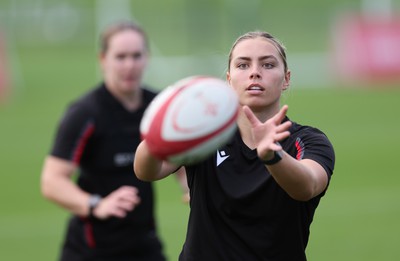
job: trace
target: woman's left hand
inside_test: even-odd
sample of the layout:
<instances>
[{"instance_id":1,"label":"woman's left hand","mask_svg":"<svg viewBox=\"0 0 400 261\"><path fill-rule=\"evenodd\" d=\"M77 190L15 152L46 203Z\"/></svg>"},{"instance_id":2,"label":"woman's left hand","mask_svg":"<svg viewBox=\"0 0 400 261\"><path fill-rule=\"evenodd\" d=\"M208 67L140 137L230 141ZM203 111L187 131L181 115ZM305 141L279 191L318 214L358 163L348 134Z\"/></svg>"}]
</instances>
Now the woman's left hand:
<instances>
[{"instance_id":1,"label":"woman's left hand","mask_svg":"<svg viewBox=\"0 0 400 261\"><path fill-rule=\"evenodd\" d=\"M288 109L288 105L284 105L277 114L263 123L257 118L248 106L243 106L243 111L250 122L252 129L252 134L257 150L258 156L263 160L268 160L273 158L274 151L282 150L282 146L278 142L290 136L289 128L290 128L292 124L290 121L282 122L286 115Z\"/></svg>"}]
</instances>

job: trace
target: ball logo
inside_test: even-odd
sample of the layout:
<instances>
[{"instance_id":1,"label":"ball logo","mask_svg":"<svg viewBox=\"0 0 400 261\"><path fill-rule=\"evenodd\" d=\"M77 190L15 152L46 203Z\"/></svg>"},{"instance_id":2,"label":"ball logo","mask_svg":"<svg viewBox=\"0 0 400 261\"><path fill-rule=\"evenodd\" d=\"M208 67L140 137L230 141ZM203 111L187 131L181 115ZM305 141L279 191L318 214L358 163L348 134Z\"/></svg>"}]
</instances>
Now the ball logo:
<instances>
[{"instance_id":1,"label":"ball logo","mask_svg":"<svg viewBox=\"0 0 400 261\"><path fill-rule=\"evenodd\" d=\"M205 115L217 116L217 108L218 104L214 103L211 102L207 100L207 97L204 97L204 94L203 96L201 92L199 95L199 101L203 102L205 106Z\"/></svg>"},{"instance_id":2,"label":"ball logo","mask_svg":"<svg viewBox=\"0 0 400 261\"><path fill-rule=\"evenodd\" d=\"M175 109L172 113L172 121L174 130L181 133L189 133L206 127L206 122L204 121L194 119L189 122L184 121L186 111L182 110L182 108L186 108L188 106L193 106L192 102L193 103L199 103L195 107L200 109L199 114L205 117L204 119L208 121L210 117L216 117L218 113L218 104L215 102L209 100L205 97L203 93L199 92L194 97L193 101L185 100L181 104L177 104ZM191 122L195 124L192 126L185 126L181 124L189 123L190 124Z\"/></svg>"}]
</instances>

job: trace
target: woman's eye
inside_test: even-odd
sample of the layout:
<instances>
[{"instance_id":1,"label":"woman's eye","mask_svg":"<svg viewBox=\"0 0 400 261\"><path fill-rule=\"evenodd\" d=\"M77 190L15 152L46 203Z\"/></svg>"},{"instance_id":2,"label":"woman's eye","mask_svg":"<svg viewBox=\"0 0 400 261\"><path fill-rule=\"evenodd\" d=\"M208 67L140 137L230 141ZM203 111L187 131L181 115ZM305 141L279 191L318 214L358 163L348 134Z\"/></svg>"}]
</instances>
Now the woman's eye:
<instances>
[{"instance_id":1,"label":"woman's eye","mask_svg":"<svg viewBox=\"0 0 400 261\"><path fill-rule=\"evenodd\" d=\"M143 54L140 52L136 52L132 54L132 58L135 60L138 60L142 58Z\"/></svg>"},{"instance_id":2,"label":"woman's eye","mask_svg":"<svg viewBox=\"0 0 400 261\"><path fill-rule=\"evenodd\" d=\"M246 64L238 64L238 66L237 67L241 69L244 69L248 67L248 65Z\"/></svg>"},{"instance_id":3,"label":"woman's eye","mask_svg":"<svg viewBox=\"0 0 400 261\"><path fill-rule=\"evenodd\" d=\"M123 54L119 54L115 56L117 57L116 58L119 60L123 60L126 56Z\"/></svg>"},{"instance_id":4,"label":"woman's eye","mask_svg":"<svg viewBox=\"0 0 400 261\"><path fill-rule=\"evenodd\" d=\"M274 67L275 66L271 63L267 63L262 66L265 68L270 69Z\"/></svg>"}]
</instances>

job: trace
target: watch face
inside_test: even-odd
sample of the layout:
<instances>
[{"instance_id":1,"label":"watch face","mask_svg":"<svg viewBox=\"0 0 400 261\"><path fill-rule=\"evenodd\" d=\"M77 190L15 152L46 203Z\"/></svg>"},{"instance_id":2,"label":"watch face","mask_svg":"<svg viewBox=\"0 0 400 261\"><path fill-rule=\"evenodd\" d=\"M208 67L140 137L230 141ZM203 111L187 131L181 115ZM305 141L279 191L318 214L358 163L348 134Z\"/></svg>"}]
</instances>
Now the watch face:
<instances>
[{"instance_id":1,"label":"watch face","mask_svg":"<svg viewBox=\"0 0 400 261\"><path fill-rule=\"evenodd\" d=\"M100 195L98 195L94 194L96 195L91 195L89 200L89 204L90 208L93 208L97 206L101 200L102 199Z\"/></svg>"}]
</instances>

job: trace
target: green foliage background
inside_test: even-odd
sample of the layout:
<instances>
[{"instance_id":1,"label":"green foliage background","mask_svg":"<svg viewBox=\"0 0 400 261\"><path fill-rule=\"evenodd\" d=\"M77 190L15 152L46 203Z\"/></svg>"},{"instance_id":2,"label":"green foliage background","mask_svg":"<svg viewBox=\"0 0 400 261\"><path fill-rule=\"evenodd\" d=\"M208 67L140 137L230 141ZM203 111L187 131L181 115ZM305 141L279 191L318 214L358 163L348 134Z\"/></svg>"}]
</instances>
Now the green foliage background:
<instances>
[{"instance_id":1,"label":"green foliage background","mask_svg":"<svg viewBox=\"0 0 400 261\"><path fill-rule=\"evenodd\" d=\"M69 102L96 84L100 78L96 62L94 11L95 1L12 1L0 0L0 21L8 36L9 61L13 72L13 89L10 99L0 105L0 170L1 174L0 205L0 260L55 260L62 240L67 212L44 200L40 194L40 174L43 161L52 141L55 127L65 108ZM400 260L398 245L400 241L400 182L398 165L400 142L400 104L400 89L396 86L370 85L366 88L328 82L320 88L310 88L296 84L295 77L291 87L282 100L289 105L289 116L293 121L318 127L326 133L334 145L337 157L336 168L328 192L321 202L311 228L310 242L307 251L309 260L363 260ZM359 10L361 1L326 1L316 0L271 2L267 1L210 0L198 1L170 0L166 1L147 0L143 1L130 1L133 15L148 31L152 41L153 56L173 56L227 54L233 40L245 31L256 29L263 29L271 32L283 41L289 50L289 65L291 53L328 52L330 41L330 27L337 12L345 10ZM35 24L18 24L4 18L13 5L31 6L38 3L47 7L62 3L83 8L87 19L74 39L58 43L42 40L38 31L38 37L27 41L21 31L11 29L31 26L35 30ZM177 260L185 235L189 207L181 202L181 191L173 176L156 183L158 224L168 257L172 260ZM150 84L157 75L149 75L146 79ZM395 7L400 5L398 0L392 2ZM161 70L176 69L166 67ZM214 72L220 77L222 72Z\"/></svg>"}]
</instances>

